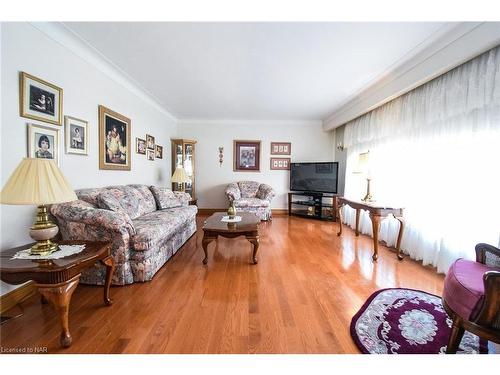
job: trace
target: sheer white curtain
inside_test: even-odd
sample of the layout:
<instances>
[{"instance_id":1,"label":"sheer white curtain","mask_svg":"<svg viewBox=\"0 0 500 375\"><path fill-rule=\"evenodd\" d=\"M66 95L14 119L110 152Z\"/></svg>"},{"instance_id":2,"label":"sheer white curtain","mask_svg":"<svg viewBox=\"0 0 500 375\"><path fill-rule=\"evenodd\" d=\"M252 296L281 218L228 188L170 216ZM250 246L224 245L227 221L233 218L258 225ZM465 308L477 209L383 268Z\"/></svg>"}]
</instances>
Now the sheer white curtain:
<instances>
[{"instance_id":1,"label":"sheer white curtain","mask_svg":"<svg viewBox=\"0 0 500 375\"><path fill-rule=\"evenodd\" d=\"M498 246L500 237L500 46L460 66L424 85L346 124L344 136L344 145L348 149L345 196L356 199L363 197L366 189L366 180L353 172L359 153L369 150L372 174L372 194L378 202L404 206L406 225L401 248L411 257L436 266L439 272L446 272L451 263L459 257L474 259L474 245L479 242L486 242ZM390 245L394 245L399 227L397 221L392 218L384 221L381 226L380 237ZM361 232L372 235L371 222L364 212L361 217ZM354 210L345 207L344 212L345 222L354 226Z\"/></svg>"}]
</instances>

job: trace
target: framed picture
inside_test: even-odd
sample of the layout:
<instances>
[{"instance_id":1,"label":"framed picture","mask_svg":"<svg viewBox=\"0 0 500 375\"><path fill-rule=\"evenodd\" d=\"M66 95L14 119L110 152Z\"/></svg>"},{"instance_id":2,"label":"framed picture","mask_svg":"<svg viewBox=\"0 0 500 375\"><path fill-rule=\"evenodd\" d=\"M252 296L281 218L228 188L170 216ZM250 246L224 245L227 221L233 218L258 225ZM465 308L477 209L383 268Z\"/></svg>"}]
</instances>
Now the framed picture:
<instances>
[{"instance_id":1,"label":"framed picture","mask_svg":"<svg viewBox=\"0 0 500 375\"><path fill-rule=\"evenodd\" d=\"M251 171L260 172L260 141L254 141L234 140L233 147L234 171Z\"/></svg>"},{"instance_id":2,"label":"framed picture","mask_svg":"<svg viewBox=\"0 0 500 375\"><path fill-rule=\"evenodd\" d=\"M136 153L139 154L146 155L146 142L144 139L136 138Z\"/></svg>"},{"instance_id":3,"label":"framed picture","mask_svg":"<svg viewBox=\"0 0 500 375\"><path fill-rule=\"evenodd\" d=\"M153 150L147 149L147 159L151 161L154 161L155 159L155 151Z\"/></svg>"},{"instance_id":4,"label":"framed picture","mask_svg":"<svg viewBox=\"0 0 500 375\"><path fill-rule=\"evenodd\" d=\"M88 135L88 122L83 120L68 116L65 116L65 145L66 153L73 154L88 155L88 146L89 142Z\"/></svg>"},{"instance_id":5,"label":"framed picture","mask_svg":"<svg viewBox=\"0 0 500 375\"><path fill-rule=\"evenodd\" d=\"M58 125L62 125L62 109L63 89L22 71L20 74L20 116L41 121Z\"/></svg>"},{"instance_id":6,"label":"framed picture","mask_svg":"<svg viewBox=\"0 0 500 375\"><path fill-rule=\"evenodd\" d=\"M270 169L273 170L289 170L290 166L291 158L270 158Z\"/></svg>"},{"instance_id":7,"label":"framed picture","mask_svg":"<svg viewBox=\"0 0 500 375\"><path fill-rule=\"evenodd\" d=\"M130 141L131 135L131 120L128 118L99 104L99 169L110 170L131 170L131 164Z\"/></svg>"},{"instance_id":8,"label":"framed picture","mask_svg":"<svg viewBox=\"0 0 500 375\"><path fill-rule=\"evenodd\" d=\"M156 145L156 153L155 157L158 159L163 159L163 147L164 146Z\"/></svg>"},{"instance_id":9,"label":"framed picture","mask_svg":"<svg viewBox=\"0 0 500 375\"><path fill-rule=\"evenodd\" d=\"M155 148L155 137L151 136L147 134L146 135L146 139L147 149L153 150L154 152Z\"/></svg>"},{"instance_id":10,"label":"framed picture","mask_svg":"<svg viewBox=\"0 0 500 375\"><path fill-rule=\"evenodd\" d=\"M291 155L291 143L289 142L271 142L271 155Z\"/></svg>"},{"instance_id":11,"label":"framed picture","mask_svg":"<svg viewBox=\"0 0 500 375\"><path fill-rule=\"evenodd\" d=\"M59 129L56 129L35 124L28 124L28 158L39 158L54 159L58 165L59 163Z\"/></svg>"}]
</instances>

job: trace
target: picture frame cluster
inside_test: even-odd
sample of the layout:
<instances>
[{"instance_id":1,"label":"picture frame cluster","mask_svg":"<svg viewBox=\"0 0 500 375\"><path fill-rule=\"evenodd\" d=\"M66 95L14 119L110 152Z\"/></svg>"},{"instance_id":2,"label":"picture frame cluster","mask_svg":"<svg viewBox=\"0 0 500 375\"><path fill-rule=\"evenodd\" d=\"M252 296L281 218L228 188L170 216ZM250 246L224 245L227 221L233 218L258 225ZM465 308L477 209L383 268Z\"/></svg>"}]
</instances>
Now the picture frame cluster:
<instances>
[{"instance_id":1,"label":"picture frame cluster","mask_svg":"<svg viewBox=\"0 0 500 375\"><path fill-rule=\"evenodd\" d=\"M31 158L39 158L54 159L59 165L59 136L63 121L63 89L53 84L25 72L19 72L20 117L42 122L45 124L27 123L28 148L27 155ZM131 119L102 105L98 105L99 170L131 170ZM88 121L72 116L64 116L64 141L66 154L89 155L89 142L90 134ZM136 138L136 153L146 155L148 160L163 159L163 146L156 144L154 136L146 135L146 139Z\"/></svg>"},{"instance_id":2,"label":"picture frame cluster","mask_svg":"<svg viewBox=\"0 0 500 375\"><path fill-rule=\"evenodd\" d=\"M238 172L260 172L260 162L261 140L233 140L233 171ZM271 142L270 147L270 154L279 156L284 155L291 155L291 142ZM290 170L291 157L272 157L270 159L270 170Z\"/></svg>"},{"instance_id":3,"label":"picture frame cluster","mask_svg":"<svg viewBox=\"0 0 500 375\"><path fill-rule=\"evenodd\" d=\"M155 137L147 134L145 138L136 138L136 154L146 155L149 161L153 161L156 159L163 159L163 146L159 145L155 143Z\"/></svg>"}]
</instances>

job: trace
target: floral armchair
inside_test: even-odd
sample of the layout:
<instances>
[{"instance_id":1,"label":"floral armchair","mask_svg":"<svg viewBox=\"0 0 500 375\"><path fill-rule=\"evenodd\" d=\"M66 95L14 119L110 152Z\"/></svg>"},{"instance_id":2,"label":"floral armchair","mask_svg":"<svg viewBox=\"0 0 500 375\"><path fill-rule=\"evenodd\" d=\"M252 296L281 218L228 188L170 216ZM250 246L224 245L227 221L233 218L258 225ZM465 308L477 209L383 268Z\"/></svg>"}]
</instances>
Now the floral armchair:
<instances>
[{"instance_id":1,"label":"floral armchair","mask_svg":"<svg viewBox=\"0 0 500 375\"><path fill-rule=\"evenodd\" d=\"M234 201L237 212L250 212L254 213L262 220L272 220L271 201L276 194L272 187L268 185L253 181L242 181L229 184L225 189L225 193L230 202Z\"/></svg>"}]
</instances>

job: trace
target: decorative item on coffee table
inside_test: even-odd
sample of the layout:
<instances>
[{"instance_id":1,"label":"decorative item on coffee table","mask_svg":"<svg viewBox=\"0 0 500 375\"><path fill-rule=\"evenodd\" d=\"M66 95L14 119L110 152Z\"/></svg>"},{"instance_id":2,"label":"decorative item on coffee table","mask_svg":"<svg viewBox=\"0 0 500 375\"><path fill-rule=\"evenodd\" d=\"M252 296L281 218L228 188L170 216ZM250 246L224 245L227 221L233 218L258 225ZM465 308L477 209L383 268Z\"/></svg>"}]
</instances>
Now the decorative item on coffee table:
<instances>
[{"instance_id":1,"label":"decorative item on coffee table","mask_svg":"<svg viewBox=\"0 0 500 375\"><path fill-rule=\"evenodd\" d=\"M50 254L58 249L57 244L50 240L58 234L58 227L49 218L46 205L50 204L67 202L77 200L77 197L73 190L64 177L54 161L50 159L39 159L25 158L15 170L5 185L0 196L0 202L3 204L22 205L37 205L38 209L35 224L31 227L30 235L37 243L31 247L31 254L42 255Z\"/></svg>"}]
</instances>

